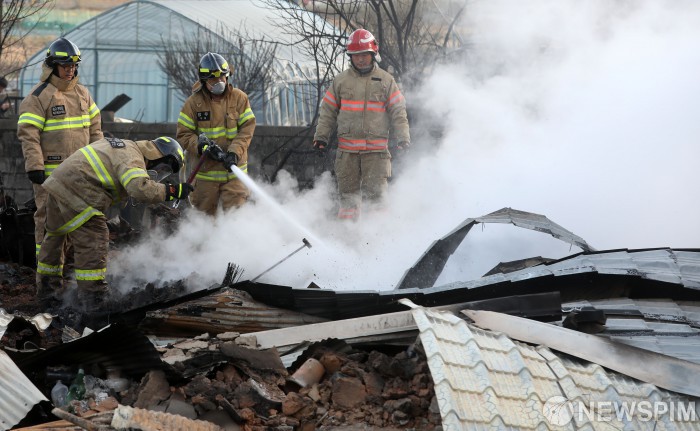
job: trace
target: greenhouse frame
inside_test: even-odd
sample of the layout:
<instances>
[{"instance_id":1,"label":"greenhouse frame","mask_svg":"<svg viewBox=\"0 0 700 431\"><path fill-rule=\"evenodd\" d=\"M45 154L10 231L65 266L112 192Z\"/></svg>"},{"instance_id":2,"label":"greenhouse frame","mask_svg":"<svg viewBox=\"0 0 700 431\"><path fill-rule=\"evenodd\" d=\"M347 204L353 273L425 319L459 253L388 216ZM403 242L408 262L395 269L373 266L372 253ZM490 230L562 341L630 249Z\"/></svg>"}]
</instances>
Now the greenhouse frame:
<instances>
[{"instance_id":1,"label":"greenhouse frame","mask_svg":"<svg viewBox=\"0 0 700 431\"><path fill-rule=\"evenodd\" d=\"M317 103L316 73L313 60L292 45L274 21L279 18L278 12L265 6L261 0L136 0L113 8L86 21L63 35L80 47L82 57L79 72L80 82L88 88L97 104L101 109L119 95L125 94L132 99L118 111L118 117L133 121L157 123L164 122L176 122L185 98L158 65L159 55L167 44L177 42L188 36L220 38L216 31L224 26L230 29L247 28L278 44L274 64L276 79L256 97L249 94L258 125L307 126L311 124ZM21 95L26 96L39 79L46 48L29 58L20 75L18 85ZM313 25L331 26L320 17L300 8L299 15Z\"/></svg>"}]
</instances>

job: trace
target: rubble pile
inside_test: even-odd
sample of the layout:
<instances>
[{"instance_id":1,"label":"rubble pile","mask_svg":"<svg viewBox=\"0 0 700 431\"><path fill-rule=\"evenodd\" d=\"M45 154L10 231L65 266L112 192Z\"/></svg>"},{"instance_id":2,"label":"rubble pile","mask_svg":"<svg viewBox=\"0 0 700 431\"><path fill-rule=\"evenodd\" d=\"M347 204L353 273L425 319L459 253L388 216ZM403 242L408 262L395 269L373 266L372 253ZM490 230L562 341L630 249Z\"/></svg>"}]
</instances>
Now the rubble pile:
<instances>
[{"instance_id":1,"label":"rubble pile","mask_svg":"<svg viewBox=\"0 0 700 431\"><path fill-rule=\"evenodd\" d=\"M172 365L178 374L172 378L162 370L150 371L138 382L112 376L104 380L85 374L85 399L71 401L65 410L79 417L88 418L124 405L151 412L145 415L163 412L185 419L210 421L223 429L264 430L332 430L338 427L361 424L378 429L439 429L441 421L426 359L419 346L410 348L393 355L374 350L368 351L353 349L346 345L339 350L309 348L294 364L293 373L288 372L275 350L260 351L236 344L238 333L225 333L211 338L207 335L175 342L158 348L164 361Z\"/></svg>"},{"instance_id":2,"label":"rubble pile","mask_svg":"<svg viewBox=\"0 0 700 431\"><path fill-rule=\"evenodd\" d=\"M413 429L429 430L440 429L441 420L426 359L419 344L406 347L378 345L361 349L337 340L316 343L283 357L275 349L259 350L250 337L241 337L237 331L213 335L206 333L193 338L160 338L136 331L154 351L155 361L163 363L137 376L122 372L114 360L85 366L81 375L83 353L78 349L60 358L75 357L73 362L56 359L49 366L26 374L50 402L39 403L15 429L31 430L49 426L59 429L117 429L111 421L141 421L146 430L146 423L158 422L163 429L171 429L173 421L181 425L176 429L269 430L340 430L355 426L384 430ZM69 326L70 316L59 313L52 316L41 314L34 300L33 270L0 262L0 287L5 309L16 317L6 329L0 342L0 348L14 350L63 348L62 355L77 340L90 333ZM30 318L34 313L54 319L43 330L35 328ZM72 391L59 400L51 398L63 385ZM172 286L173 294L177 294L183 286Z\"/></svg>"}]
</instances>

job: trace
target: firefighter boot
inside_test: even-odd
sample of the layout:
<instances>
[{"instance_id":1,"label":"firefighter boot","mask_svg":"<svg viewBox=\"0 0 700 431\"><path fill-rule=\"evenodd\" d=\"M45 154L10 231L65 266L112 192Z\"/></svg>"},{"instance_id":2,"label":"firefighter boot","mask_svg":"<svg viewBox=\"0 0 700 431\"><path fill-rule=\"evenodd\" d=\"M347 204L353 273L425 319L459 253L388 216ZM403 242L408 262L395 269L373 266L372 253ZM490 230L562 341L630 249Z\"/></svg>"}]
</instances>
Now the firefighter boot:
<instances>
[{"instance_id":1,"label":"firefighter boot","mask_svg":"<svg viewBox=\"0 0 700 431\"><path fill-rule=\"evenodd\" d=\"M61 276L42 275L38 273L37 278L37 298L40 306L45 310L51 310L59 308L62 304L62 297L64 290Z\"/></svg>"},{"instance_id":2,"label":"firefighter boot","mask_svg":"<svg viewBox=\"0 0 700 431\"><path fill-rule=\"evenodd\" d=\"M87 313L93 313L108 312L109 304L109 298L110 290L107 283L103 280L98 281L83 282L78 281L78 293L77 304L80 310Z\"/></svg>"}]
</instances>

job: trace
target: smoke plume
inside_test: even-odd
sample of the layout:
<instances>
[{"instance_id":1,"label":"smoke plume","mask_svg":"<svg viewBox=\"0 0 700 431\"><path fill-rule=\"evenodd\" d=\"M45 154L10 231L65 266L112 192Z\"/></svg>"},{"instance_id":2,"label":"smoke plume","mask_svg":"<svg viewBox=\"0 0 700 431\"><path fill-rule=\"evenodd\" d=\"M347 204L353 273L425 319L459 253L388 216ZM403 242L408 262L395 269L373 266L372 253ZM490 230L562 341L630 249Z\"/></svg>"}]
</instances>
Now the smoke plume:
<instances>
[{"instance_id":1,"label":"smoke plume","mask_svg":"<svg viewBox=\"0 0 700 431\"><path fill-rule=\"evenodd\" d=\"M258 281L304 288L313 281L321 287L342 290L390 290L433 241L451 232L461 221L507 207L542 214L581 237L597 249L667 247L697 247L700 240L699 185L694 168L700 157L700 50L696 49L700 34L700 1L533 1L484 0L470 3L460 30L470 45L449 64L438 66L417 92L405 95L409 102L424 109L413 123L413 150L403 156L390 186L390 211L364 215L360 223L340 223L333 218L334 185L329 173L320 178L313 190L298 193L292 176L283 174L277 184L259 186L282 206L285 217L260 201L214 219L191 213L176 234L152 238L114 258L109 271L129 272L154 282L197 276L197 288L221 281L228 262L235 262L245 270L244 278L253 278L309 240L313 248L303 249ZM473 229L450 261L437 284L477 278L499 262L535 256L558 258L580 251L548 236L510 226L488 226ZM441 138L435 139L420 130L441 129Z\"/></svg>"}]
</instances>

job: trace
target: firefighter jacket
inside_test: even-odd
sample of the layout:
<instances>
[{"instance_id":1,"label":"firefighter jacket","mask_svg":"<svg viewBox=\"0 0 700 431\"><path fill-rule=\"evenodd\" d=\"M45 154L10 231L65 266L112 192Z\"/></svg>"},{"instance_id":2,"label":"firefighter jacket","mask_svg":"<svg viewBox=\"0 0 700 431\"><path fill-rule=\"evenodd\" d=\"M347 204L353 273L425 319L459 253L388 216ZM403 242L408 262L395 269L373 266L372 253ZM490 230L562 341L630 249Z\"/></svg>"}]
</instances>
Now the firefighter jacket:
<instances>
[{"instance_id":1,"label":"firefighter jacket","mask_svg":"<svg viewBox=\"0 0 700 431\"><path fill-rule=\"evenodd\" d=\"M405 100L393 77L375 64L374 69L366 74L362 74L352 67L338 74L325 94L321 105L319 118L314 140L328 143L333 131L337 126L338 150L350 152L388 152L388 141L390 129L398 142L410 142L409 127L406 113Z\"/></svg>"},{"instance_id":2,"label":"firefighter jacket","mask_svg":"<svg viewBox=\"0 0 700 431\"><path fill-rule=\"evenodd\" d=\"M33 87L30 94L21 102L18 123L18 137L22 145L26 171L44 170L46 176L50 176L55 168L77 150L92 142L103 138L100 112L86 87L80 84L77 75L72 81L66 81L51 73L52 69L45 65L42 70L41 81Z\"/></svg>"},{"instance_id":3,"label":"firefighter jacket","mask_svg":"<svg viewBox=\"0 0 700 431\"><path fill-rule=\"evenodd\" d=\"M197 154L198 135L203 133L218 145L226 152L234 152L238 157L238 166L243 172L247 172L248 150L255 129L256 121L247 96L244 92L228 84L221 100L217 102L213 101L209 92L205 90L203 82L198 82L193 85L193 93L185 102L179 115L176 139L189 154ZM226 170L220 162L206 158L204 162L196 176L197 180L223 182L235 179L236 175Z\"/></svg>"},{"instance_id":4,"label":"firefighter jacket","mask_svg":"<svg viewBox=\"0 0 700 431\"><path fill-rule=\"evenodd\" d=\"M152 141L132 141L113 138L105 138L80 149L63 162L43 184L44 188L56 199L75 211L76 215L68 224L63 226L60 232L51 232L55 234L66 234L78 228L92 217L98 215L103 215L111 205L130 196L139 201L147 203L157 203L165 200L165 185L151 180L146 170L145 154L160 154Z\"/></svg>"}]
</instances>

